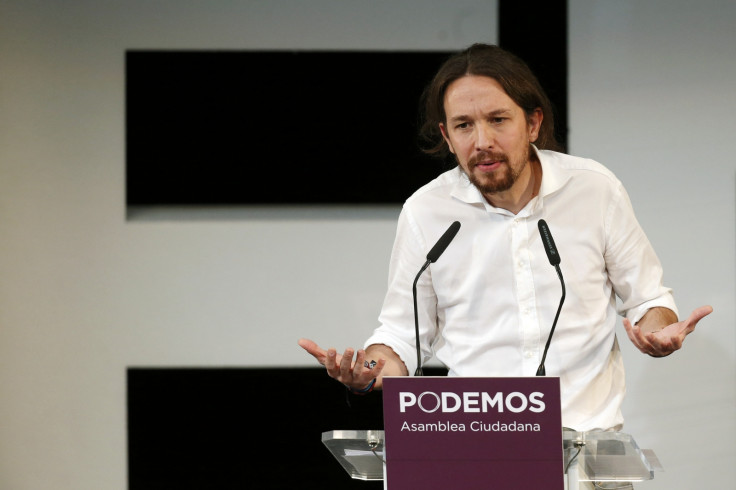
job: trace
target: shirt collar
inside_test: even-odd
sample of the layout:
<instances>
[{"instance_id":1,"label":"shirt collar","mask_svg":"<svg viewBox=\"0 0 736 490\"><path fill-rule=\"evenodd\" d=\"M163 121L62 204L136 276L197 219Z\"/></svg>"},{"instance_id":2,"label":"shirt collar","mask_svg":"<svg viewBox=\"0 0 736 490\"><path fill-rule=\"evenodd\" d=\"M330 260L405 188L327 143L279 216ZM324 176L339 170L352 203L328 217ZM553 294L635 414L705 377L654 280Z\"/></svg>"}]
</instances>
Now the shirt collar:
<instances>
[{"instance_id":1,"label":"shirt collar","mask_svg":"<svg viewBox=\"0 0 736 490\"><path fill-rule=\"evenodd\" d=\"M533 148L541 164L543 173L539 193L538 195L543 198L556 192L564 186L570 180L570 174L558 164L559 154L555 152L538 150L534 145Z\"/></svg>"},{"instance_id":2,"label":"shirt collar","mask_svg":"<svg viewBox=\"0 0 736 490\"><path fill-rule=\"evenodd\" d=\"M473 185L465 173L458 165L454 170L459 175L452 189L451 196L469 204L486 203L485 199L482 195L478 188Z\"/></svg>"},{"instance_id":3,"label":"shirt collar","mask_svg":"<svg viewBox=\"0 0 736 490\"><path fill-rule=\"evenodd\" d=\"M540 200L562 188L570 178L569 174L556 164L557 154L553 152L537 150L536 146L532 145L533 150L536 154L541 164L542 170L542 180L538 196ZM490 206L479 190L470 182L467 176L459 166L454 170L459 174L451 192L451 195L461 201L471 204L482 204L487 207Z\"/></svg>"}]
</instances>

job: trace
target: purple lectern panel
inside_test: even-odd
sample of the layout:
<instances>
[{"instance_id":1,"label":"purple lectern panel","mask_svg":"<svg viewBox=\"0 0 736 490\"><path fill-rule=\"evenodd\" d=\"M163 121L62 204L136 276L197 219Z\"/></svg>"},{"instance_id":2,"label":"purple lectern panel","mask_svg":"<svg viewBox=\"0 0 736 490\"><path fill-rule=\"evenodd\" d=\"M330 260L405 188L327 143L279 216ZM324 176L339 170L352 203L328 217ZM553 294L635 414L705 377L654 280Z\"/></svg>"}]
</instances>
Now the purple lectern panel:
<instances>
[{"instance_id":1,"label":"purple lectern panel","mask_svg":"<svg viewBox=\"0 0 736 490\"><path fill-rule=\"evenodd\" d=\"M483 489L531 489L560 490L564 488L559 379L549 377L515 378L402 377L384 378L383 391L387 490L405 490L409 488L466 490Z\"/></svg>"}]
</instances>

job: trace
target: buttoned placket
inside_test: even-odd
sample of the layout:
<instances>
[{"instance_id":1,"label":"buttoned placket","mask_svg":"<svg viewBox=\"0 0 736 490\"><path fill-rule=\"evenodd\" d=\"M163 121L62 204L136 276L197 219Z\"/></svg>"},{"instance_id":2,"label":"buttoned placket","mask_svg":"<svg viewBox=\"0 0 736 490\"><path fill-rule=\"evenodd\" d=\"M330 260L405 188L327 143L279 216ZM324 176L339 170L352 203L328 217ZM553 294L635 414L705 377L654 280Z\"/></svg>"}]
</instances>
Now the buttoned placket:
<instances>
[{"instance_id":1,"label":"buttoned placket","mask_svg":"<svg viewBox=\"0 0 736 490\"><path fill-rule=\"evenodd\" d=\"M532 270L532 254L529 247L530 238L529 229L536 230L536 226L531 226L530 219L536 209L540 200L536 197L514 217L510 230L511 253L514 266L513 270L516 286L519 328L519 336L521 340L522 373L527 376L533 376L536 372L540 361L542 348L541 331L537 313L535 288Z\"/></svg>"}]
</instances>

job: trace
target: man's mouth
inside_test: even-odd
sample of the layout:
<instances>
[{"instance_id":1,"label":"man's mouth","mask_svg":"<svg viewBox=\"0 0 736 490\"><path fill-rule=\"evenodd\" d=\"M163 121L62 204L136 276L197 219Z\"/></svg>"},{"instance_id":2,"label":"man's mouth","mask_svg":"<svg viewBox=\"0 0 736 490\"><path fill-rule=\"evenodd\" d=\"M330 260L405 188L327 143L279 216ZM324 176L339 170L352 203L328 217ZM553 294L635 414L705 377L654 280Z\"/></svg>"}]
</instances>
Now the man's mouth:
<instances>
[{"instance_id":1,"label":"man's mouth","mask_svg":"<svg viewBox=\"0 0 736 490\"><path fill-rule=\"evenodd\" d=\"M472 162L472 167L484 172L492 172L496 170L502 166L506 162L505 158L499 157L485 157L477 159L475 162Z\"/></svg>"}]
</instances>

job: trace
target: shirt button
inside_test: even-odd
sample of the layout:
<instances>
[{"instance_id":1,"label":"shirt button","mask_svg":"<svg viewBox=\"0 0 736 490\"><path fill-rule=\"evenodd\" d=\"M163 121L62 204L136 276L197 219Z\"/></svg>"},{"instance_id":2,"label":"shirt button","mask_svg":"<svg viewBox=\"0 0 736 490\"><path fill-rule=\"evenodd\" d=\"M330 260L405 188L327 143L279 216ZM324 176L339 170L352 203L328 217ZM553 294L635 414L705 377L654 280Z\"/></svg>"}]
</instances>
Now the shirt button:
<instances>
[{"instance_id":1,"label":"shirt button","mask_svg":"<svg viewBox=\"0 0 736 490\"><path fill-rule=\"evenodd\" d=\"M525 353L525 357L527 358L531 358L533 356L533 352L529 351L526 351Z\"/></svg>"}]
</instances>

